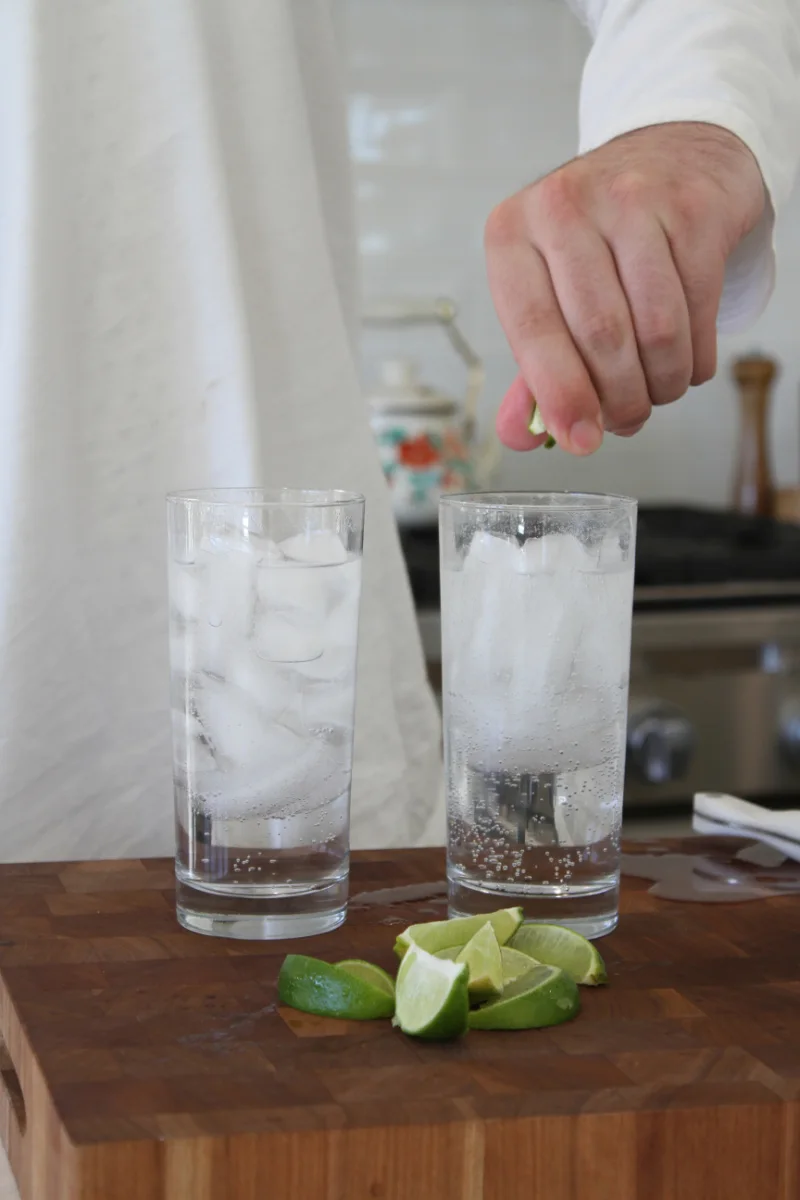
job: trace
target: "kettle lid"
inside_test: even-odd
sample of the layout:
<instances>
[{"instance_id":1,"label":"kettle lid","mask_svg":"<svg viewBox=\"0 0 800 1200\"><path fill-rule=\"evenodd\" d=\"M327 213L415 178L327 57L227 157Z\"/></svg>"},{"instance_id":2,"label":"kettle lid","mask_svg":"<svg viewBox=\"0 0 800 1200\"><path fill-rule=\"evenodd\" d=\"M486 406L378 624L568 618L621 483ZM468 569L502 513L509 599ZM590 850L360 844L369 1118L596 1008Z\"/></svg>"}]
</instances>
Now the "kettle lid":
<instances>
[{"instance_id":1,"label":"kettle lid","mask_svg":"<svg viewBox=\"0 0 800 1200\"><path fill-rule=\"evenodd\" d=\"M393 358L382 361L380 368L380 380L377 388L366 397L373 413L380 414L397 413L427 415L448 415L455 412L458 404L453 398L419 383L417 364L413 360L402 358Z\"/></svg>"}]
</instances>

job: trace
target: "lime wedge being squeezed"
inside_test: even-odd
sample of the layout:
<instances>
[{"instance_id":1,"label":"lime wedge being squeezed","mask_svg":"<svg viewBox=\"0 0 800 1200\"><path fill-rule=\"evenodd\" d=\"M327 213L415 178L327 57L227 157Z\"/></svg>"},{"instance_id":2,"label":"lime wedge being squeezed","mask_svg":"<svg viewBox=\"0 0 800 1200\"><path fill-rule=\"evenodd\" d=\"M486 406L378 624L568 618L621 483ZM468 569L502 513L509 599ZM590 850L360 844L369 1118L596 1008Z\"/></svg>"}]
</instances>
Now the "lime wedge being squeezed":
<instances>
[{"instance_id":1,"label":"lime wedge being squeezed","mask_svg":"<svg viewBox=\"0 0 800 1200\"><path fill-rule=\"evenodd\" d=\"M556 444L555 439L549 434L537 403L534 401L533 409L528 428L531 433L535 436L547 435L547 439L544 444L546 449L552 449Z\"/></svg>"}]
</instances>

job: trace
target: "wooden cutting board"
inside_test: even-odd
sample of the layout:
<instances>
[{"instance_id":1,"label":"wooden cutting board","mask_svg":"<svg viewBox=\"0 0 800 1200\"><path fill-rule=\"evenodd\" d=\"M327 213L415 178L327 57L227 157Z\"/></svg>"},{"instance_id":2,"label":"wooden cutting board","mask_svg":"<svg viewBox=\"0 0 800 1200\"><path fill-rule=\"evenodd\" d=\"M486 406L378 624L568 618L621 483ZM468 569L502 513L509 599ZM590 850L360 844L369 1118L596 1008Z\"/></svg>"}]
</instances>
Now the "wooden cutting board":
<instances>
[{"instance_id":1,"label":"wooden cutting board","mask_svg":"<svg viewBox=\"0 0 800 1200\"><path fill-rule=\"evenodd\" d=\"M174 920L171 863L157 860L0 866L0 1029L7 1048L2 1065L0 1128L24 1200L633 1200L794 1200L800 1196L800 896L733 905L686 904L655 900L644 881L625 880L621 926L601 944L612 974L609 988L583 990L584 1011L576 1021L545 1032L473 1033L455 1044L412 1042L385 1022L349 1023L318 1019L276 1006L276 975L289 944L236 943L187 934ZM355 904L342 930L301 943L303 951L333 960L356 955L393 968L392 944L398 926L443 915L442 899L392 906ZM357 853L350 893L442 879L444 859L439 851Z\"/></svg>"}]
</instances>

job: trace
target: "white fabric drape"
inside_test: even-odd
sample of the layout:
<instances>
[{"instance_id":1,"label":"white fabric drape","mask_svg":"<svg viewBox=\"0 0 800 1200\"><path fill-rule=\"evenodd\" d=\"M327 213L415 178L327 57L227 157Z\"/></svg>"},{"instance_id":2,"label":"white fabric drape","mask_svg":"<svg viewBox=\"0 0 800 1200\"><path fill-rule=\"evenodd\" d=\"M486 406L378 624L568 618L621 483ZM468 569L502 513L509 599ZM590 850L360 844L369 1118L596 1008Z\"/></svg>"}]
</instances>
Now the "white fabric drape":
<instances>
[{"instance_id":1,"label":"white fabric drape","mask_svg":"<svg viewBox=\"0 0 800 1200\"><path fill-rule=\"evenodd\" d=\"M175 487L258 484L356 488L368 494L368 506L353 812L353 844L405 844L431 835L441 814L439 728L387 496L370 435L351 350L355 320L354 245L343 111L329 12L325 0L69 0L2 0L0 95L0 851L1 860L169 853L173 845L167 681L164 493Z\"/></svg>"}]
</instances>

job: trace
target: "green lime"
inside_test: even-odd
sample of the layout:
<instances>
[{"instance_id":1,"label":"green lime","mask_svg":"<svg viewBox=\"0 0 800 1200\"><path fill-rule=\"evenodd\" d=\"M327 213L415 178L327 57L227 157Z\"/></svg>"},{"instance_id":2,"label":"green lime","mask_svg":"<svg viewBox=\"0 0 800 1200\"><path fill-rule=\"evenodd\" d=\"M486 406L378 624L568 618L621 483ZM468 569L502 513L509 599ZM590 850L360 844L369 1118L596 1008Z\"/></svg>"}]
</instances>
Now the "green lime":
<instances>
[{"instance_id":1,"label":"green lime","mask_svg":"<svg viewBox=\"0 0 800 1200\"><path fill-rule=\"evenodd\" d=\"M503 989L503 970L499 943L491 924L486 922L460 952L456 961L467 965L469 973L468 991L471 1003L478 1004L499 995Z\"/></svg>"},{"instance_id":2,"label":"green lime","mask_svg":"<svg viewBox=\"0 0 800 1200\"><path fill-rule=\"evenodd\" d=\"M394 999L395 993L395 983L390 974L381 968L364 960L350 959L335 964L337 968L365 981Z\"/></svg>"},{"instance_id":3,"label":"green lime","mask_svg":"<svg viewBox=\"0 0 800 1200\"><path fill-rule=\"evenodd\" d=\"M504 986L530 971L533 961L530 956L503 945L500 949Z\"/></svg>"},{"instance_id":4,"label":"green lime","mask_svg":"<svg viewBox=\"0 0 800 1200\"><path fill-rule=\"evenodd\" d=\"M413 944L403 959L397 976L397 1002L393 1023L408 1035L433 1040L442 1040L459 1036L467 1030L469 1007L468 982L468 969L466 965L438 958Z\"/></svg>"},{"instance_id":5,"label":"green lime","mask_svg":"<svg viewBox=\"0 0 800 1200\"><path fill-rule=\"evenodd\" d=\"M341 968L308 956L291 954L285 958L279 974L278 987L280 1001L284 1004L313 1014L355 1020L367 1020L392 1017L395 1006L394 997L388 994L384 986L378 987L359 976Z\"/></svg>"},{"instance_id":6,"label":"green lime","mask_svg":"<svg viewBox=\"0 0 800 1200\"><path fill-rule=\"evenodd\" d=\"M492 925L498 942L503 945L509 940L522 923L523 915L521 908L516 907L464 918L418 924L410 926L400 934L395 943L395 951L401 959L413 943L433 954L440 950L456 946L462 948L481 927L488 922Z\"/></svg>"},{"instance_id":7,"label":"green lime","mask_svg":"<svg viewBox=\"0 0 800 1200\"><path fill-rule=\"evenodd\" d=\"M578 933L563 926L529 923L520 928L510 940L511 947L542 963L558 967L565 971L579 984L592 986L607 983L607 972L602 958L594 945Z\"/></svg>"},{"instance_id":8,"label":"green lime","mask_svg":"<svg viewBox=\"0 0 800 1200\"><path fill-rule=\"evenodd\" d=\"M470 1029L491 1030L517 1030L550 1026L572 1019L580 1011L580 999L577 985L568 974L556 967L536 965L527 973L506 986L501 996L470 1012L468 1020Z\"/></svg>"},{"instance_id":9,"label":"green lime","mask_svg":"<svg viewBox=\"0 0 800 1200\"><path fill-rule=\"evenodd\" d=\"M435 957L451 961L456 961L461 953L462 947L458 946L451 946L435 952Z\"/></svg>"},{"instance_id":10,"label":"green lime","mask_svg":"<svg viewBox=\"0 0 800 1200\"><path fill-rule=\"evenodd\" d=\"M544 444L546 449L552 449L556 444L555 438L549 434L537 403L534 401L533 409L528 428L531 433L535 436L540 436L547 433L547 439Z\"/></svg>"}]
</instances>

